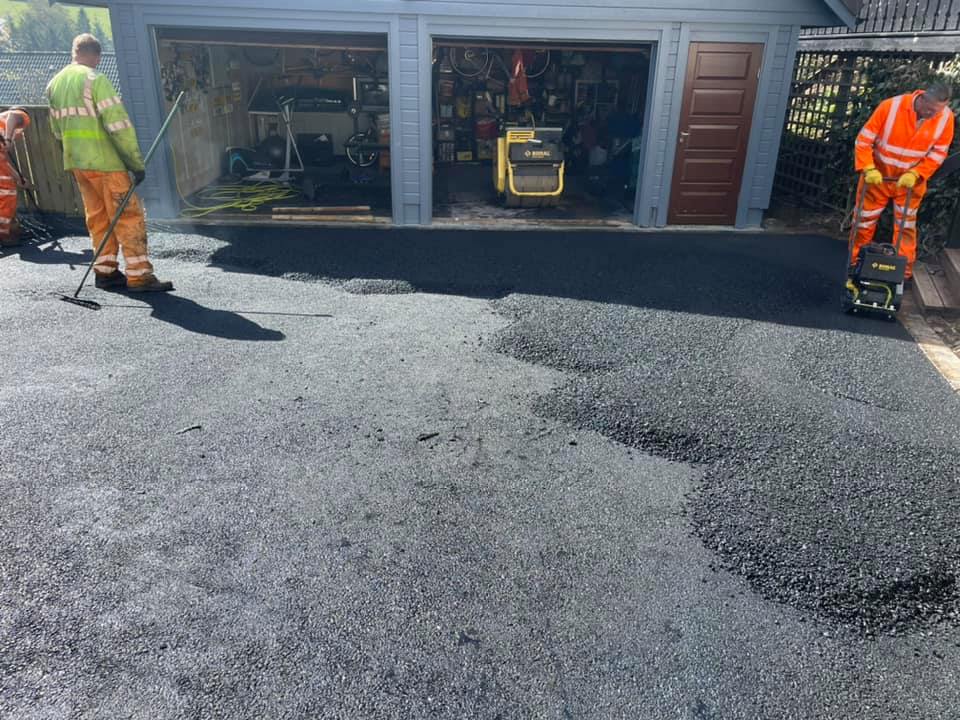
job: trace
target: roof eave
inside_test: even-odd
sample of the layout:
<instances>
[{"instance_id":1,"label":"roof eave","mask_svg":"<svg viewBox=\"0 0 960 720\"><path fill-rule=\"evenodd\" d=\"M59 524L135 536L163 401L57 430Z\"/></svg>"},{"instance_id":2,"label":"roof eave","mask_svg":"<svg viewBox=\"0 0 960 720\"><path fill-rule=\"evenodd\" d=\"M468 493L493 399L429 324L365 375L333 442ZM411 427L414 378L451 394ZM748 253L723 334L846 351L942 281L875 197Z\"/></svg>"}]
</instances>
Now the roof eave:
<instances>
[{"instance_id":1,"label":"roof eave","mask_svg":"<svg viewBox=\"0 0 960 720\"><path fill-rule=\"evenodd\" d=\"M826 4L841 21L845 25L851 29L855 29L857 22L857 16L847 6L842 0L825 0Z\"/></svg>"}]
</instances>

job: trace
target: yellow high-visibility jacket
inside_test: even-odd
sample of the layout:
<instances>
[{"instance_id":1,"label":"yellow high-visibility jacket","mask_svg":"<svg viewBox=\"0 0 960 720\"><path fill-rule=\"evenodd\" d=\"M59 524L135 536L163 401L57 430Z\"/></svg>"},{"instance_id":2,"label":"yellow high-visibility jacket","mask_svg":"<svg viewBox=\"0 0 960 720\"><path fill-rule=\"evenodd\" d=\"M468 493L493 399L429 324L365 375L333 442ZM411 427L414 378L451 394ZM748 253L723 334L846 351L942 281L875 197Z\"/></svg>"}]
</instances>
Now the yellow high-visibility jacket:
<instances>
[{"instance_id":1,"label":"yellow high-visibility jacket","mask_svg":"<svg viewBox=\"0 0 960 720\"><path fill-rule=\"evenodd\" d=\"M55 137L63 143L64 170L119 171L139 171L145 168L134 128L117 92L107 77L84 65L72 64L60 71L47 86L51 128Z\"/></svg>"}]
</instances>

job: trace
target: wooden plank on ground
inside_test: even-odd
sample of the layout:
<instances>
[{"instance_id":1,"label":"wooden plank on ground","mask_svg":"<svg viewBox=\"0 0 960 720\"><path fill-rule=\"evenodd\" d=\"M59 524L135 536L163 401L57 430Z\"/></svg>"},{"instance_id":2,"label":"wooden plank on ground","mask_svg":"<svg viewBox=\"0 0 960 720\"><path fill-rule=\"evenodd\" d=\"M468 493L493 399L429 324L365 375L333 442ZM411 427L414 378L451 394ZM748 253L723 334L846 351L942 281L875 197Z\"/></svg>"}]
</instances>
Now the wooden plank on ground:
<instances>
[{"instance_id":1,"label":"wooden plank on ground","mask_svg":"<svg viewBox=\"0 0 960 720\"><path fill-rule=\"evenodd\" d=\"M921 309L925 311L939 312L960 310L960 300L952 290L942 268L919 262L915 265L913 280L916 298Z\"/></svg>"},{"instance_id":2,"label":"wooden plank on ground","mask_svg":"<svg viewBox=\"0 0 960 720\"><path fill-rule=\"evenodd\" d=\"M368 223L383 222L387 222L386 218L377 218L372 215L336 215L332 214L316 215L301 215L275 214L271 216L271 220L282 221L319 222L329 221L344 222L364 222Z\"/></svg>"},{"instance_id":3,"label":"wooden plank on ground","mask_svg":"<svg viewBox=\"0 0 960 720\"><path fill-rule=\"evenodd\" d=\"M954 249L948 248L941 252L939 256L940 264L949 283L955 295L960 295L960 249Z\"/></svg>"},{"instance_id":4,"label":"wooden plank on ground","mask_svg":"<svg viewBox=\"0 0 960 720\"><path fill-rule=\"evenodd\" d=\"M370 205L360 205L356 206L328 206L306 207L275 207L272 209L273 213L284 214L321 214L332 213L336 214L357 213L370 213L371 209Z\"/></svg>"}]
</instances>

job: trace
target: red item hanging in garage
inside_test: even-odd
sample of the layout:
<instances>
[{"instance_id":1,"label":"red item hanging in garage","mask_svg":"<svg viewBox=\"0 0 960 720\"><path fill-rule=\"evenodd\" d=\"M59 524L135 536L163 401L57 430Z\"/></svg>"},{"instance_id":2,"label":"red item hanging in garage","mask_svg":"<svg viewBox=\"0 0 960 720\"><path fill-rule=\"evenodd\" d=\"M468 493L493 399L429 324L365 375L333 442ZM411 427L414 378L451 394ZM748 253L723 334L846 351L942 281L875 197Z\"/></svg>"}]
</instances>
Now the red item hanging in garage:
<instances>
[{"instance_id":1,"label":"red item hanging in garage","mask_svg":"<svg viewBox=\"0 0 960 720\"><path fill-rule=\"evenodd\" d=\"M513 106L520 106L530 101L530 97L527 78L525 68L525 62L524 53L517 49L513 54L511 63L512 69L511 79L509 83L508 100L509 104Z\"/></svg>"}]
</instances>

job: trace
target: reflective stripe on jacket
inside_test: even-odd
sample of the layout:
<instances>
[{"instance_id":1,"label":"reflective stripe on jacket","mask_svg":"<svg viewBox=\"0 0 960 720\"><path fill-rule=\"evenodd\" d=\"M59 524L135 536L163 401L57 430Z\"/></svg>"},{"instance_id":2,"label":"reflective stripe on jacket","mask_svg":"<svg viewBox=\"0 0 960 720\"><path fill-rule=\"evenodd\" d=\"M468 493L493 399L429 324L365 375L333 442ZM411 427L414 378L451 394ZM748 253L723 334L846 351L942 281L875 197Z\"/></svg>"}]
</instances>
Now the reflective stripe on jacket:
<instances>
[{"instance_id":1,"label":"reflective stripe on jacket","mask_svg":"<svg viewBox=\"0 0 960 720\"><path fill-rule=\"evenodd\" d=\"M134 128L118 95L108 78L85 65L71 64L58 73L47 86L47 94L50 107L50 121L52 132L63 143L64 170L121 171L135 171L145 169Z\"/></svg>"},{"instance_id":2,"label":"reflective stripe on jacket","mask_svg":"<svg viewBox=\"0 0 960 720\"><path fill-rule=\"evenodd\" d=\"M885 99L877 108L858 136L856 143L856 171L861 171L873 165L886 177L898 177L910 169L923 179L929 179L945 160L954 136L954 114L948 106L940 114L917 125L918 119L914 103L921 91Z\"/></svg>"}]
</instances>

